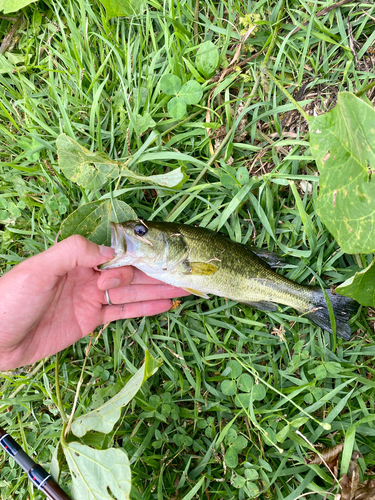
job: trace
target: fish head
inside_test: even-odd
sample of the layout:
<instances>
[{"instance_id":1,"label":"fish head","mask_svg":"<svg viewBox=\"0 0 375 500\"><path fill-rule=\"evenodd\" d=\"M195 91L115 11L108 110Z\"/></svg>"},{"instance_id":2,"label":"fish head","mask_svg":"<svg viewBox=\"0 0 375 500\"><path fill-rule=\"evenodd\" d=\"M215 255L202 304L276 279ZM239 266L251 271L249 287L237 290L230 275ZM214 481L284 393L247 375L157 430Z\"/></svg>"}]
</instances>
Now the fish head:
<instances>
[{"instance_id":1,"label":"fish head","mask_svg":"<svg viewBox=\"0 0 375 500\"><path fill-rule=\"evenodd\" d=\"M173 224L152 222L136 221L132 220L120 224L111 222L111 246L116 251L114 256L109 262L99 265L98 269L105 270L130 265L141 268L146 267L156 270L169 270L182 262L186 253L186 246L180 234L173 234Z\"/></svg>"}]
</instances>

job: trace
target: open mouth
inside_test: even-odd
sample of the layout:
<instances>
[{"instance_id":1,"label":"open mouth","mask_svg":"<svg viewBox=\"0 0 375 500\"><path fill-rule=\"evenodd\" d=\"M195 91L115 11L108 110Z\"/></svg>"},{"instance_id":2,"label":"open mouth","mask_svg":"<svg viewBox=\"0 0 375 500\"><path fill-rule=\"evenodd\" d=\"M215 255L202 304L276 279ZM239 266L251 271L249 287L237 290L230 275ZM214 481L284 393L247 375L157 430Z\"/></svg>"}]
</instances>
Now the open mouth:
<instances>
[{"instance_id":1,"label":"open mouth","mask_svg":"<svg viewBox=\"0 0 375 500\"><path fill-rule=\"evenodd\" d=\"M115 251L114 257L109 261L98 266L98 269L102 270L106 270L124 266L131 265L134 261L138 245L136 240L127 233L122 224L111 222L110 226L111 228L111 246Z\"/></svg>"},{"instance_id":2,"label":"open mouth","mask_svg":"<svg viewBox=\"0 0 375 500\"><path fill-rule=\"evenodd\" d=\"M123 227L119 224L111 222L110 224L111 232L111 247L115 249L116 254L121 253L125 254L127 250L126 245L126 238L122 237L124 236L124 232Z\"/></svg>"},{"instance_id":3,"label":"open mouth","mask_svg":"<svg viewBox=\"0 0 375 500\"><path fill-rule=\"evenodd\" d=\"M110 222L111 232L111 247L115 249L115 254L113 258L109 261L98 266L98 269L102 270L106 270L118 267L125 266L124 259L127 249L126 236L121 225L121 224Z\"/></svg>"}]
</instances>

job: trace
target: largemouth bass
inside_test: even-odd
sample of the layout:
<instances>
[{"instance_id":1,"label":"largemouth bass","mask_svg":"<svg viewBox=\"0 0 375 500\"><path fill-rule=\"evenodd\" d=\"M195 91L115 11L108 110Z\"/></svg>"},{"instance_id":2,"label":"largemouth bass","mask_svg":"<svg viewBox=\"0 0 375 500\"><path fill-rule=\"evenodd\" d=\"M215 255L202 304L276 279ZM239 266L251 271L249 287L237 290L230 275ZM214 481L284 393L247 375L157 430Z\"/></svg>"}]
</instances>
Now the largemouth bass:
<instances>
[{"instance_id":1,"label":"largemouth bass","mask_svg":"<svg viewBox=\"0 0 375 500\"><path fill-rule=\"evenodd\" d=\"M121 224L111 222L111 245L115 250L115 255L112 260L98 267L103 270L129 265L136 267L148 275L171 285L185 289L193 294L208 298L208 293L225 297L263 311L275 311L278 303L291 307L322 328L332 333L330 318L323 292L320 288L300 285L272 271L270 265L255 254L248 246L234 242L225 236L210 230L176 223L132 220ZM356 305L353 300L326 290L334 311L337 334L345 339L350 339L351 329L347 322Z\"/></svg>"}]
</instances>

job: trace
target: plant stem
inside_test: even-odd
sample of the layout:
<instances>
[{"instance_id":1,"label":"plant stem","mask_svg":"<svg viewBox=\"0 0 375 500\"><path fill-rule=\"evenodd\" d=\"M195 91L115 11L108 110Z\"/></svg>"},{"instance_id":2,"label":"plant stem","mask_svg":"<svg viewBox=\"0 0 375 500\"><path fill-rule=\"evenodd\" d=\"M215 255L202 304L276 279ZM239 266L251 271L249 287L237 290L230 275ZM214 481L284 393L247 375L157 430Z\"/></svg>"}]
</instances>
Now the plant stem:
<instances>
[{"instance_id":1,"label":"plant stem","mask_svg":"<svg viewBox=\"0 0 375 500\"><path fill-rule=\"evenodd\" d=\"M361 255L359 254L355 254L355 257L358 267L363 269L364 267L361 257Z\"/></svg>"},{"instance_id":2,"label":"plant stem","mask_svg":"<svg viewBox=\"0 0 375 500\"><path fill-rule=\"evenodd\" d=\"M172 131L176 128L182 125L186 122L190 120L202 112L201 108L200 110L187 117L181 121L173 125L168 129L162 133L160 134L162 138L163 137ZM155 142L157 137L156 137L154 141Z\"/></svg>"},{"instance_id":3,"label":"plant stem","mask_svg":"<svg viewBox=\"0 0 375 500\"><path fill-rule=\"evenodd\" d=\"M264 74L266 74L275 84L284 94L295 106L305 119L308 121L310 117L307 114L298 103L281 84L276 78L267 68L263 68L262 70Z\"/></svg>"},{"instance_id":4,"label":"plant stem","mask_svg":"<svg viewBox=\"0 0 375 500\"><path fill-rule=\"evenodd\" d=\"M199 0L196 0L195 3L194 22L194 37L193 35L194 44L197 45L198 43L198 30L199 12Z\"/></svg>"},{"instance_id":5,"label":"plant stem","mask_svg":"<svg viewBox=\"0 0 375 500\"><path fill-rule=\"evenodd\" d=\"M81 371L80 377L77 385L76 392L71 413L65 429L64 428L64 433L63 435L65 439L66 437L69 432L74 416L79 396L80 389L83 382L85 367L87 362L88 356L92 344L93 334L94 334L92 331L90 338L89 344L86 349L85 356ZM101 331L103 331L103 327ZM108 326L108 324L105 325Z\"/></svg>"},{"instance_id":6,"label":"plant stem","mask_svg":"<svg viewBox=\"0 0 375 500\"><path fill-rule=\"evenodd\" d=\"M264 60L261 65L261 69L265 68L267 66L269 59L271 56L273 50L276 43L278 33L281 27L281 20L283 16L285 4L285 0L283 0L282 4L281 4L277 19L276 21L275 30L272 36L272 38L266 54Z\"/></svg>"},{"instance_id":7,"label":"plant stem","mask_svg":"<svg viewBox=\"0 0 375 500\"><path fill-rule=\"evenodd\" d=\"M368 89L369 90L375 86L375 80L374 80L362 89L358 91L358 92L354 94L355 96L359 97L366 93L367 93Z\"/></svg>"},{"instance_id":8,"label":"plant stem","mask_svg":"<svg viewBox=\"0 0 375 500\"><path fill-rule=\"evenodd\" d=\"M57 405L59 409L62 420L66 423L68 420L63 404L61 394L59 380L59 353L56 354L55 371L55 386L57 401Z\"/></svg>"}]
</instances>

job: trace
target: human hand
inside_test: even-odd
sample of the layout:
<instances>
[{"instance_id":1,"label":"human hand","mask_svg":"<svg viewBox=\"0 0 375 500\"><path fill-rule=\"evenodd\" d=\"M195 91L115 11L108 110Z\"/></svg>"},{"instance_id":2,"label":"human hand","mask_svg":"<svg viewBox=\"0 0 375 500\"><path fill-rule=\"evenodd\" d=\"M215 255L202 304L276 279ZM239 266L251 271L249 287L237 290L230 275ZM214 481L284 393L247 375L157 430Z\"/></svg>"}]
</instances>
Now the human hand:
<instances>
[{"instance_id":1,"label":"human hand","mask_svg":"<svg viewBox=\"0 0 375 500\"><path fill-rule=\"evenodd\" d=\"M98 326L115 320L155 315L167 311L173 305L170 299L189 294L185 291L163 283L147 276L139 270L129 266L100 272L93 268L109 260L114 254L113 249L95 244L78 235L74 235L43 252L20 263L0 278L0 371L8 370L34 362L62 350L93 331ZM108 305L105 290L110 290L110 300L112 305Z\"/></svg>"}]
</instances>

